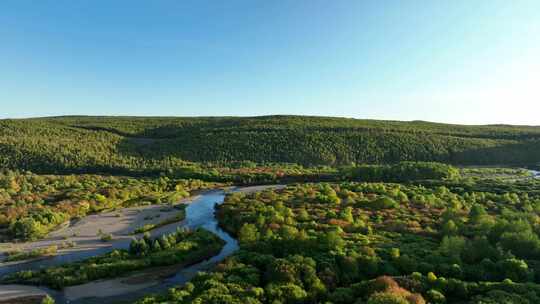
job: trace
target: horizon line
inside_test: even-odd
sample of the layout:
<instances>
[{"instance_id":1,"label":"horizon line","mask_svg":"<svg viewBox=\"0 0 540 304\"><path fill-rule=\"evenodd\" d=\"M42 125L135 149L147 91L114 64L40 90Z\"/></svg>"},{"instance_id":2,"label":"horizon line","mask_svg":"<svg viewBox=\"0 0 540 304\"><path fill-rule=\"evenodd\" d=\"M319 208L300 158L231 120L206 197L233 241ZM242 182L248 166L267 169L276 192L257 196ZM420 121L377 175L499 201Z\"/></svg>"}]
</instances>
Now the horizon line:
<instances>
[{"instance_id":1,"label":"horizon line","mask_svg":"<svg viewBox=\"0 0 540 304\"><path fill-rule=\"evenodd\" d=\"M344 119L362 121L396 122L401 123L427 123L444 125L465 126L513 127L530 127L535 128L540 127L540 125L518 124L504 123L500 122L496 123L481 123L477 124L461 123L442 122L418 119L409 120L364 118L341 116L313 115L309 114L304 115L296 114L275 114L253 115L190 115L186 116L180 115L175 116L149 115L115 115L75 114L66 114L62 115L56 115L7 117L0 116L0 120L21 120L44 119L78 118L132 118L136 119L155 118L167 119L184 118L242 118L246 119L253 118L291 117L318 118L325 118Z\"/></svg>"}]
</instances>

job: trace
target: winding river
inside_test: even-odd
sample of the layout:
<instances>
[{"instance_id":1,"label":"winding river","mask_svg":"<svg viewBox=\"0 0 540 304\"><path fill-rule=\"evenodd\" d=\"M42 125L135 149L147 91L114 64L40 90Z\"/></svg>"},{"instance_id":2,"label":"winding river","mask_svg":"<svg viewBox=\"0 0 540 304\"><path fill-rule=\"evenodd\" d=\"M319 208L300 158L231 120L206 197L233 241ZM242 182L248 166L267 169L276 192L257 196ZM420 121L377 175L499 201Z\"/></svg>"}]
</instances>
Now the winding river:
<instances>
[{"instance_id":1,"label":"winding river","mask_svg":"<svg viewBox=\"0 0 540 304\"><path fill-rule=\"evenodd\" d=\"M214 233L224 240L225 244L220 253L207 260L179 270L175 275L163 280L140 283L139 285L121 283L122 278L104 280L67 288L62 291L58 291L40 287L44 291L54 298L58 304L98 304L114 303L118 301L128 301L135 300L145 295L164 291L174 286L180 285L188 281L200 271L209 269L217 263L234 253L238 248L238 243L233 237L219 227L214 212L216 205L223 203L226 193L222 190L214 190L203 193L186 207L186 217L184 221L166 226L165 231L161 228L159 234L175 231L179 226L193 229L201 227ZM23 270L33 270L81 260L109 252L115 249L128 248L130 240L119 240L109 247L82 251L75 251L49 258L15 265L0 266L0 276L10 273ZM247 192L259 191L272 186L256 186L235 189L234 191ZM111 282L129 287L124 289L119 287L113 288Z\"/></svg>"},{"instance_id":2,"label":"winding river","mask_svg":"<svg viewBox=\"0 0 540 304\"><path fill-rule=\"evenodd\" d=\"M195 276L197 272L209 269L235 252L238 248L237 240L220 228L214 214L215 206L223 203L226 194L224 190L212 190L204 193L190 203L186 209L186 219L181 222L165 226L152 233L154 235L173 232L179 227L193 229L201 227L214 233L224 240L225 244L220 253L207 260L179 270L175 275L165 279L142 283L138 285L122 283L123 278L104 280L67 288L62 291L53 290L42 287L38 288L53 297L58 304L101 304L114 303L119 301L126 302L133 301L149 294L162 292L172 287L183 284ZM0 277L7 274L24 270L34 270L82 260L90 257L107 253L115 249L129 248L130 239L122 239L114 242L108 247L79 251L73 251L45 259L17 264L0 266ZM272 187L283 187L281 186L253 186L233 189L233 191L246 192L260 191ZM540 178L540 172L530 170L534 178Z\"/></svg>"}]
</instances>

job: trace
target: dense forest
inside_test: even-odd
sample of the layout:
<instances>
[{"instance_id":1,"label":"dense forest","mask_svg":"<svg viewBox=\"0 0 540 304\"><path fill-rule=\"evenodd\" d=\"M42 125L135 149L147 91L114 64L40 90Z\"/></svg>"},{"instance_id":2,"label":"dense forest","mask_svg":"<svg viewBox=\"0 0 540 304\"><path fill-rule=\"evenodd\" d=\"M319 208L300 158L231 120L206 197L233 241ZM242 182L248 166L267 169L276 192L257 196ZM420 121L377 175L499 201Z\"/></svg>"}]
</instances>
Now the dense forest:
<instances>
[{"instance_id":1,"label":"dense forest","mask_svg":"<svg viewBox=\"0 0 540 304\"><path fill-rule=\"evenodd\" d=\"M34 240L44 237L51 231L73 219L81 218L89 214L142 205L155 204L176 204L182 199L190 196L193 191L218 187L222 184L192 179L176 179L165 176L157 177L138 178L118 176L88 175L42 175L26 172L8 170L0 173L0 240L14 239L22 241ZM414 162L403 162L393 165L368 165L348 167L333 171L331 177L335 180L345 179L371 181L404 181L437 180L451 180L459 177L459 171L452 166L436 163ZM142 233L181 219L173 218L156 224L147 224L136 229L134 233Z\"/></svg>"},{"instance_id":2,"label":"dense forest","mask_svg":"<svg viewBox=\"0 0 540 304\"><path fill-rule=\"evenodd\" d=\"M401 122L319 117L285 116L269 116L249 118L219 117L215 118L147 118L125 117L60 117L12 120L0 120L0 167L46 173L77 173L150 174L165 173L183 177L232 179L246 172L284 174L271 166L276 163L303 167L393 163L401 161L434 161L464 165L472 164L477 165L509 164L530 165L540 162L540 127L494 125L490 126L471 126L449 125L424 122ZM293 174L299 167L288 168ZM257 165L263 168L254 170Z\"/></svg>"},{"instance_id":3,"label":"dense forest","mask_svg":"<svg viewBox=\"0 0 540 304\"><path fill-rule=\"evenodd\" d=\"M35 243L92 216L112 217L115 222L128 219L119 213L135 207L141 218L124 237L133 238L129 246L79 261L12 273L1 278L3 283L43 285L58 289L106 278L114 278L165 265L174 270L218 254L225 242L207 230L180 230L167 234L159 229L172 224L181 226L190 209L181 200L204 190L239 185L283 184L275 189L251 192L228 192L223 203L214 211L221 228L238 239L239 249L211 269L196 275L192 280L165 293L142 297L138 304L176 303L325 304L465 304L540 304L540 181L528 170L514 168L540 165L540 127L512 126L464 126L417 122L377 121L319 117L273 116L248 118L221 117L211 118L59 117L0 121L0 242L6 255L0 264L47 257L66 251L56 245L27 247L9 252L6 248ZM90 237L104 246L117 240L121 233L107 234L99 230ZM513 167L486 167L482 165L508 165ZM160 216L172 211L172 216ZM52 303L49 297L42 303Z\"/></svg>"},{"instance_id":4,"label":"dense forest","mask_svg":"<svg viewBox=\"0 0 540 304\"><path fill-rule=\"evenodd\" d=\"M528 179L511 183L492 180L488 182L500 185L499 190L483 191L484 183L453 181L447 186L408 185L387 183L362 183L348 182L336 184L323 183L290 185L284 190L267 191L246 195L232 193L218 209L218 216L223 227L237 235L241 246L240 252L219 265L215 271L200 274L185 286L173 289L166 295L150 296L138 302L143 304L164 303L263 303L406 304L437 303L512 304L540 303L540 241L539 237L540 185L538 181Z\"/></svg>"}]
</instances>

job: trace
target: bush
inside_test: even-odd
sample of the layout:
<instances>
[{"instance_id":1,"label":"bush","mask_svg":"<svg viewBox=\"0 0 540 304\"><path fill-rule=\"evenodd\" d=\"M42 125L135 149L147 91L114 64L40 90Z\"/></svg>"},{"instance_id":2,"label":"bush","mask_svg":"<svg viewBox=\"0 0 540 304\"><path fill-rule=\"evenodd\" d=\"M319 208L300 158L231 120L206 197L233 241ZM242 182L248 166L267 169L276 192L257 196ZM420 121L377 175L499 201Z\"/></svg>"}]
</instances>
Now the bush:
<instances>
[{"instance_id":1,"label":"bush","mask_svg":"<svg viewBox=\"0 0 540 304\"><path fill-rule=\"evenodd\" d=\"M410 304L425 304L426 302L424 298L419 294L411 294L407 296L406 295L406 299L409 303Z\"/></svg>"},{"instance_id":2,"label":"bush","mask_svg":"<svg viewBox=\"0 0 540 304\"><path fill-rule=\"evenodd\" d=\"M100 239L103 242L108 242L112 241L112 234L108 233L110 234L101 234Z\"/></svg>"},{"instance_id":3,"label":"bush","mask_svg":"<svg viewBox=\"0 0 540 304\"><path fill-rule=\"evenodd\" d=\"M427 296L429 301L429 303L436 304L442 304L446 303L446 297L440 292L436 290L432 289L427 292Z\"/></svg>"},{"instance_id":4,"label":"bush","mask_svg":"<svg viewBox=\"0 0 540 304\"><path fill-rule=\"evenodd\" d=\"M387 196L381 196L373 201L369 202L369 207L375 210L390 209L397 208L399 205L395 200Z\"/></svg>"},{"instance_id":5,"label":"bush","mask_svg":"<svg viewBox=\"0 0 540 304\"><path fill-rule=\"evenodd\" d=\"M382 292L387 290L399 288L398 284L392 277L388 276L381 276L377 278L371 283L370 289L370 293Z\"/></svg>"},{"instance_id":6,"label":"bush","mask_svg":"<svg viewBox=\"0 0 540 304\"><path fill-rule=\"evenodd\" d=\"M374 294L368 299L367 304L409 304L409 303L406 299L399 295L394 294L389 292L379 292L381 293L376 293Z\"/></svg>"},{"instance_id":7,"label":"bush","mask_svg":"<svg viewBox=\"0 0 540 304\"><path fill-rule=\"evenodd\" d=\"M411 278L416 281L421 281L423 277L421 273L417 272L413 272L411 275Z\"/></svg>"},{"instance_id":8,"label":"bush","mask_svg":"<svg viewBox=\"0 0 540 304\"><path fill-rule=\"evenodd\" d=\"M42 299L41 304L55 304L55 300L48 295L47 295Z\"/></svg>"},{"instance_id":9,"label":"bush","mask_svg":"<svg viewBox=\"0 0 540 304\"><path fill-rule=\"evenodd\" d=\"M18 251L6 252L7 257L5 259L6 262L9 262L25 260L41 257L47 256L51 256L56 255L59 246L53 245L47 247L35 249L28 252Z\"/></svg>"}]
</instances>

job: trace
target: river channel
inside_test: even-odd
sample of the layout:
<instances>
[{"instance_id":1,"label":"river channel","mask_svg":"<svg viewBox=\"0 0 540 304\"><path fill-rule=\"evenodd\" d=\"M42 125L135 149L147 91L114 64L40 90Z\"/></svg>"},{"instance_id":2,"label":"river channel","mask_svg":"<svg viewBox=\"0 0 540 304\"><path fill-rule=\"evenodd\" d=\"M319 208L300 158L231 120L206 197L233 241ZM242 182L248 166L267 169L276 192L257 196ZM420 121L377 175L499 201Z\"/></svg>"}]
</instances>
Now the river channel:
<instances>
[{"instance_id":1,"label":"river channel","mask_svg":"<svg viewBox=\"0 0 540 304\"><path fill-rule=\"evenodd\" d=\"M160 234L174 231L179 227L184 227L190 229L203 228L212 232L224 240L225 244L220 253L209 259L179 270L175 275L162 280L142 283L138 286L130 284L128 288L116 288L119 290L110 290L117 286L111 282L119 283L122 279L104 280L78 286L69 287L62 291L53 290L43 287L39 288L54 298L57 304L100 304L130 302L148 294L163 292L171 287L180 285L188 281L200 271L211 269L215 265L238 250L237 240L219 227L215 214L215 207L223 202L226 194L224 190L212 190L204 193L190 203L186 209L186 217L184 221L166 226L166 230L160 229ZM79 261L90 257L103 254L116 249L123 249L128 248L130 240L118 240L109 247L90 250L70 252L45 259L31 262L4 266L0 266L0 276L17 271L28 270L35 270L71 262ZM272 186L258 186L254 187L238 188L233 191L249 192L262 190Z\"/></svg>"}]
</instances>

